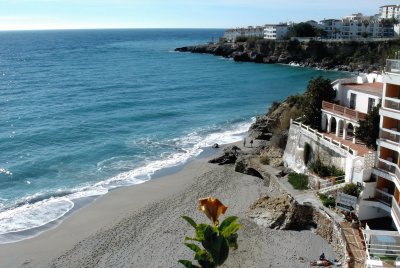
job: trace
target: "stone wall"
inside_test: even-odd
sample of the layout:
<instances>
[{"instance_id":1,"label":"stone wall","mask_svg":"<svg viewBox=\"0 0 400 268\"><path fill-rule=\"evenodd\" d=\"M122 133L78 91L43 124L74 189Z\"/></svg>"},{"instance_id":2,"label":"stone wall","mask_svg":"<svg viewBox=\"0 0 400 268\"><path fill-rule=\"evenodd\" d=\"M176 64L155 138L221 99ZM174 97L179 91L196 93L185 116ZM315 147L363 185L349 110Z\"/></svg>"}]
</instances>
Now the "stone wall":
<instances>
[{"instance_id":1,"label":"stone wall","mask_svg":"<svg viewBox=\"0 0 400 268\"><path fill-rule=\"evenodd\" d=\"M291 124L289 131L288 139L284 155L284 160L287 166L297 172L304 173L307 169L306 165L304 162L304 150L306 142L311 148L311 157L310 161L314 161L318 158L326 165L333 165L342 170L346 170L346 160L349 155L347 151L327 142L325 142L315 134L303 129L299 126L294 124Z\"/></svg>"},{"instance_id":2,"label":"stone wall","mask_svg":"<svg viewBox=\"0 0 400 268\"><path fill-rule=\"evenodd\" d=\"M333 249L338 255L342 263L345 263L349 256L345 241L340 230L340 228L337 224L328 214L323 211L319 210L314 210L313 220L317 224L317 228L316 233L319 235L332 245Z\"/></svg>"}]
</instances>

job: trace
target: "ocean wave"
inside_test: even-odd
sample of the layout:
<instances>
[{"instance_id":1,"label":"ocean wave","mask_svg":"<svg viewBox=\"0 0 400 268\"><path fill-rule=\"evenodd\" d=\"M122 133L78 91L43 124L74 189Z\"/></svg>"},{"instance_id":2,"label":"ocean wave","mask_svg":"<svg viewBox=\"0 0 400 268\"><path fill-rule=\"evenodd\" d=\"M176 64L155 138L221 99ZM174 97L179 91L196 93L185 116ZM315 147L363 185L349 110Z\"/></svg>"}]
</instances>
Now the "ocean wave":
<instances>
[{"instance_id":1,"label":"ocean wave","mask_svg":"<svg viewBox=\"0 0 400 268\"><path fill-rule=\"evenodd\" d=\"M5 234L10 233L19 232L42 226L48 223L56 220L63 216L74 207L74 203L67 198L50 198L33 204L29 204L29 203L11 210L0 212L0 234Z\"/></svg>"},{"instance_id":2,"label":"ocean wave","mask_svg":"<svg viewBox=\"0 0 400 268\"><path fill-rule=\"evenodd\" d=\"M217 127L196 130L182 137L172 139L165 141L158 141L146 138L136 141L138 143L145 143L163 149L168 149L160 152L158 159L148 158L141 166L94 184L78 187L74 189L60 189L55 192L38 193L27 197L16 203L10 208L4 211L0 211L0 235L25 231L31 229L43 226L62 217L74 207L74 200L85 197L104 195L111 189L118 187L139 184L149 180L158 171L185 163L189 160L201 154L205 147L209 147L216 143L221 145L238 141L242 139L244 134L248 129L251 122L240 122L229 124L228 128L222 131ZM99 162L97 166L110 165L114 162L124 162L128 160L123 157L119 157Z\"/></svg>"},{"instance_id":3,"label":"ocean wave","mask_svg":"<svg viewBox=\"0 0 400 268\"><path fill-rule=\"evenodd\" d=\"M0 168L0 174L2 174L11 176L12 174L12 172L6 169L2 168Z\"/></svg>"}]
</instances>

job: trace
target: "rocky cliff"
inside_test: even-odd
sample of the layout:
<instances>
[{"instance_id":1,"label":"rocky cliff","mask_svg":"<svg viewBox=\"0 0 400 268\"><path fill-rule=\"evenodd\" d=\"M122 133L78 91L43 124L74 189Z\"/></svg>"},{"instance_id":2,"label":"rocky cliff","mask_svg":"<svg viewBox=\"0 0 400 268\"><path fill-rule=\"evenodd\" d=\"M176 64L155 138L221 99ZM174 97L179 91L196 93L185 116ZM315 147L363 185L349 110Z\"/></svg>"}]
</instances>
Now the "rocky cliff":
<instances>
[{"instance_id":1,"label":"rocky cliff","mask_svg":"<svg viewBox=\"0 0 400 268\"><path fill-rule=\"evenodd\" d=\"M233 58L236 61L262 63L270 63L297 64L301 66L325 69L332 69L348 71L369 72L382 69L388 56L393 56L396 51L400 50L400 40L372 42L357 42L353 41L345 42L326 42L316 41L304 42L285 40L281 41L269 40L253 40L248 42L238 43L226 43L210 44L177 48L174 50L182 52L206 53L229 58Z\"/></svg>"}]
</instances>

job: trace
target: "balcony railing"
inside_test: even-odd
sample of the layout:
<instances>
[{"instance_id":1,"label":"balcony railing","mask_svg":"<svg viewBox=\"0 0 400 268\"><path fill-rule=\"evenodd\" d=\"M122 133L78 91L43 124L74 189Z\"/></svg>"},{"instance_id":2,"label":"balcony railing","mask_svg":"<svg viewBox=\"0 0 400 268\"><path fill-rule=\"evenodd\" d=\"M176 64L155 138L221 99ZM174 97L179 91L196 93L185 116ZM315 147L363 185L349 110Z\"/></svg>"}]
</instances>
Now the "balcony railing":
<instances>
[{"instance_id":1,"label":"balcony railing","mask_svg":"<svg viewBox=\"0 0 400 268\"><path fill-rule=\"evenodd\" d=\"M383 128L381 129L380 138L383 139L384 139L395 142L396 143L400 143L400 134L396 131Z\"/></svg>"},{"instance_id":2,"label":"balcony railing","mask_svg":"<svg viewBox=\"0 0 400 268\"><path fill-rule=\"evenodd\" d=\"M390 173L396 174L396 164L386 160L379 158L377 167L381 169Z\"/></svg>"},{"instance_id":3,"label":"balcony railing","mask_svg":"<svg viewBox=\"0 0 400 268\"><path fill-rule=\"evenodd\" d=\"M348 118L353 119L357 121L359 120L363 120L366 118L366 114L361 112L356 111L352 109L339 105L324 101L323 101L322 105L322 109L333 112L333 113L341 115Z\"/></svg>"},{"instance_id":4,"label":"balcony railing","mask_svg":"<svg viewBox=\"0 0 400 268\"><path fill-rule=\"evenodd\" d=\"M396 199L394 197L392 200L392 211L395 216L396 219L398 224L400 224L400 209Z\"/></svg>"},{"instance_id":5,"label":"balcony railing","mask_svg":"<svg viewBox=\"0 0 400 268\"><path fill-rule=\"evenodd\" d=\"M379 189L376 189L375 192L375 199L376 199L380 202L390 207L392 204L392 200L393 196L390 194Z\"/></svg>"},{"instance_id":6,"label":"balcony railing","mask_svg":"<svg viewBox=\"0 0 400 268\"><path fill-rule=\"evenodd\" d=\"M386 108L397 110L400 110L400 99L388 98L390 97L385 97L384 106Z\"/></svg>"},{"instance_id":7,"label":"balcony railing","mask_svg":"<svg viewBox=\"0 0 400 268\"><path fill-rule=\"evenodd\" d=\"M391 73L400 74L400 60L388 59L386 61L386 66L385 71Z\"/></svg>"},{"instance_id":8,"label":"balcony railing","mask_svg":"<svg viewBox=\"0 0 400 268\"><path fill-rule=\"evenodd\" d=\"M377 168L385 172L391 173L395 178L397 182L398 185L400 185L400 170L398 166L396 164L380 158L378 159Z\"/></svg>"}]
</instances>

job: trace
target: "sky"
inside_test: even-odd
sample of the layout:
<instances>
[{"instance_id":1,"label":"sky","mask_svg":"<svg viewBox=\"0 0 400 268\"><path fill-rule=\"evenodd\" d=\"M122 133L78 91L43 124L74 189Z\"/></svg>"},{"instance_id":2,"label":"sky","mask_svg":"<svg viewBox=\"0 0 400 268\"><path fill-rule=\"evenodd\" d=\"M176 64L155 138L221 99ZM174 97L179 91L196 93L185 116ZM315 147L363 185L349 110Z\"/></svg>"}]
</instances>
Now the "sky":
<instances>
[{"instance_id":1,"label":"sky","mask_svg":"<svg viewBox=\"0 0 400 268\"><path fill-rule=\"evenodd\" d=\"M0 0L0 30L64 29L124 28L225 28L267 24L289 21L299 22L312 19L317 21L327 18L339 18L354 13L361 12L367 15L377 14L380 6L390 4L400 4L400 1L384 0L200 0L196 1L190 0Z\"/></svg>"}]
</instances>

